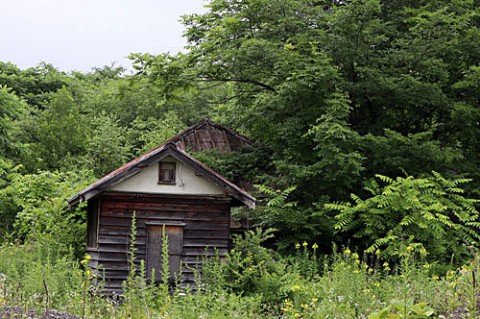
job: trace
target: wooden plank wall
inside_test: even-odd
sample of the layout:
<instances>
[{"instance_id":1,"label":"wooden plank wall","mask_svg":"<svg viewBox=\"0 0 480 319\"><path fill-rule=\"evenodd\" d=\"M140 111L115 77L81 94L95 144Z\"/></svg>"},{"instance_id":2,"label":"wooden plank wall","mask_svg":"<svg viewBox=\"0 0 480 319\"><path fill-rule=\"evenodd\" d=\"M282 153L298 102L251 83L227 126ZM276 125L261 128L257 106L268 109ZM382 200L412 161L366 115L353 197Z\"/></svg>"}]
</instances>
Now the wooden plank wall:
<instances>
[{"instance_id":1,"label":"wooden plank wall","mask_svg":"<svg viewBox=\"0 0 480 319\"><path fill-rule=\"evenodd\" d=\"M159 195L124 195L119 193L100 196L100 207L98 242L98 248L88 250L91 257L90 266L104 276L106 290L112 292L121 292L122 283L127 277L129 271L128 260L128 249L130 238L133 212L135 211L137 228L136 249L136 260L138 265L141 259L146 259L147 223L176 222L185 223L182 257L182 284L193 284L194 276L193 268L200 266L202 261L202 257L214 255L214 247L218 252L220 256L224 257L229 247L230 198L219 198L195 196L173 198Z\"/></svg>"},{"instance_id":2,"label":"wooden plank wall","mask_svg":"<svg viewBox=\"0 0 480 319\"><path fill-rule=\"evenodd\" d=\"M238 137L226 131L213 126L209 124L207 124L181 137L176 143L179 148L183 149L187 149L195 151L202 151L211 149L215 149L222 153L227 153L241 149L246 143Z\"/></svg>"}]
</instances>

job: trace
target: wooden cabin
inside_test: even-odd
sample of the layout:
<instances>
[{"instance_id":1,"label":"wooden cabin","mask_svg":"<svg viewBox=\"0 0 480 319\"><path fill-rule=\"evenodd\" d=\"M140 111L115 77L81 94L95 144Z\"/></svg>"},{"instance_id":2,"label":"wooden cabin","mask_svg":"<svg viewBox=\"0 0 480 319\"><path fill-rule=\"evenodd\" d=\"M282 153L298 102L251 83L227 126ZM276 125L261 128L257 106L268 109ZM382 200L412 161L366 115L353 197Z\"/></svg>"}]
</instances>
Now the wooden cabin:
<instances>
[{"instance_id":1,"label":"wooden cabin","mask_svg":"<svg viewBox=\"0 0 480 319\"><path fill-rule=\"evenodd\" d=\"M170 280L179 275L179 269L182 269L180 280L185 284L193 283L193 271L204 256L213 254L215 249L221 257L227 253L230 239L230 207L243 205L251 208L255 208L255 198L239 187L188 154L185 149L201 150L215 147L222 151L230 151L249 141L231 130L209 121L204 121L193 126L165 143L128 163L100 179L71 198L68 202L70 207L87 201L87 252L91 257L88 266L105 278L105 290L112 292L121 292L122 282L127 278L129 270L128 255L133 218L135 213L137 234L136 239L136 261L144 260L148 276L155 270L155 281L161 280L162 234L164 228L168 237L169 247Z\"/></svg>"}]
</instances>

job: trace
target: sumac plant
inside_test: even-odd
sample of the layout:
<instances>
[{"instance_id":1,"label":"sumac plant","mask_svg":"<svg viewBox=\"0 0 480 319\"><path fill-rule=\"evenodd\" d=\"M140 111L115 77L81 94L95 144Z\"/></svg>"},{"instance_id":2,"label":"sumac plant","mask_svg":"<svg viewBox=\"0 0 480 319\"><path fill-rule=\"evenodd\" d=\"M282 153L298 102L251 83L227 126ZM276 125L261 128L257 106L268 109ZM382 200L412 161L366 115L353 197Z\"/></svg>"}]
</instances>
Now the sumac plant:
<instances>
[{"instance_id":1,"label":"sumac plant","mask_svg":"<svg viewBox=\"0 0 480 319\"><path fill-rule=\"evenodd\" d=\"M480 239L478 231L480 224L478 220L479 214L475 206L479 200L467 197L461 185L471 180L465 179L448 179L436 172L421 178L414 178L413 176L392 178L380 175L370 181L365 189L372 195L367 198L363 199L356 195L351 195L352 202L341 202L326 204L325 207L335 212L336 223L335 228L337 232L346 235L354 241L358 239L366 248L365 253L375 253L384 258L392 260L400 258L405 254L409 245L415 244L421 247L428 259L438 261L461 260L469 254L469 247L474 246Z\"/></svg>"}]
</instances>

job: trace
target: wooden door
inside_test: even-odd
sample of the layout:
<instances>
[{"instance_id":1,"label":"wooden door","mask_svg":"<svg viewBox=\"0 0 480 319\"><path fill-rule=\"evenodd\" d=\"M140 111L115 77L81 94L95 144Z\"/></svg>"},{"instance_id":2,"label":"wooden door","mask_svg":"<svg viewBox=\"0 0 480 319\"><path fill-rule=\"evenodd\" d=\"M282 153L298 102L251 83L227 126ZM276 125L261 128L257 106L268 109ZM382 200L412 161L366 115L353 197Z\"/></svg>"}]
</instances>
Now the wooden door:
<instances>
[{"instance_id":1,"label":"wooden door","mask_svg":"<svg viewBox=\"0 0 480 319\"><path fill-rule=\"evenodd\" d=\"M178 275L183 247L183 224L175 225L164 224L160 225L147 225L147 273L149 279L152 275L152 270L155 270L155 282L162 281L162 265L163 257L162 253L163 241L163 231L165 230L168 246L168 252L170 275L168 281L172 283L175 279L175 274Z\"/></svg>"}]
</instances>

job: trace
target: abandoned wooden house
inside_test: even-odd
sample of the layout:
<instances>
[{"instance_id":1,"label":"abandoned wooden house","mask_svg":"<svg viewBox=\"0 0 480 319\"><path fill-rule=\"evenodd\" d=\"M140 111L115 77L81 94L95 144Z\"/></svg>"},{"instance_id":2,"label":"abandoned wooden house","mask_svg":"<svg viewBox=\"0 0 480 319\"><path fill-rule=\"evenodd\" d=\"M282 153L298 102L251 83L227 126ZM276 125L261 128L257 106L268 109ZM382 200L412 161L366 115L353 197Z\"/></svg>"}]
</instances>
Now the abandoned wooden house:
<instances>
[{"instance_id":1,"label":"abandoned wooden house","mask_svg":"<svg viewBox=\"0 0 480 319\"><path fill-rule=\"evenodd\" d=\"M201 260L202 256L212 254L214 249L222 256L226 254L229 246L230 210L232 206L244 205L250 208L255 208L255 198L239 187L188 154L187 150L203 150L215 148L222 152L232 151L250 142L244 137L232 130L207 120L194 125L165 143L126 164L102 178L72 197L68 202L70 207L87 201L87 252L91 257L89 266L104 276L106 291L120 292L129 270L128 257L129 241L134 213L136 221L136 261L144 259L148 276L155 270L155 280L161 280L161 262L162 236L163 228L168 237L169 247L170 280L176 275L181 267L181 281L187 284L193 282L193 270Z\"/></svg>"}]
</instances>

